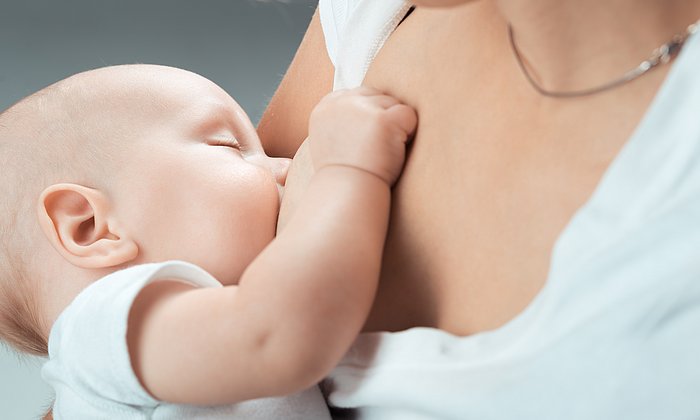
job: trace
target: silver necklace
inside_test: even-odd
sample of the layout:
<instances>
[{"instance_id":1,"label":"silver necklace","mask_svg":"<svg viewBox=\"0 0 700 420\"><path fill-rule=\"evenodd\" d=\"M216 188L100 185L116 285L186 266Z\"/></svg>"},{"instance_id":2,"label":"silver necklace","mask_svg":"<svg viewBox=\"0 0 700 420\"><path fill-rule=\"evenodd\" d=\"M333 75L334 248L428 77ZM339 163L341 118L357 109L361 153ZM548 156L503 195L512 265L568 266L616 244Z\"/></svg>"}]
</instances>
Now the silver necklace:
<instances>
[{"instance_id":1,"label":"silver necklace","mask_svg":"<svg viewBox=\"0 0 700 420\"><path fill-rule=\"evenodd\" d=\"M667 63L677 56L687 39L700 29L700 20L687 27L685 31L676 35L669 41L654 50L650 56L639 64L636 68L628 71L620 77L614 80L595 87L581 90L565 91L553 91L547 90L540 86L534 79L528 70L524 63L522 55L515 42L512 26L508 24L509 37L510 43L517 62L521 70L526 78L536 91L545 96L559 98L567 98L585 96L590 95L611 89L627 83L640 77L656 67Z\"/></svg>"}]
</instances>

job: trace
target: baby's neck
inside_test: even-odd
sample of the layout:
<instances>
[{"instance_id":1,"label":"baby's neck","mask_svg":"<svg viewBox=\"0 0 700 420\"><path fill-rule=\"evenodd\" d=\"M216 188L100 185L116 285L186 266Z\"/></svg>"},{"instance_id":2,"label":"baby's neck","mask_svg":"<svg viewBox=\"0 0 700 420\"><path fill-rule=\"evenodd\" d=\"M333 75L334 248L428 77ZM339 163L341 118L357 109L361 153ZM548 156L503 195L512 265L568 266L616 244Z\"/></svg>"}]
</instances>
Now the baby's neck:
<instances>
[{"instance_id":1,"label":"baby's neck","mask_svg":"<svg viewBox=\"0 0 700 420\"><path fill-rule=\"evenodd\" d=\"M74 266L61 259L61 261L55 261L45 264L37 279L40 286L38 293L39 306L42 325L42 333L47 340L54 324L60 315L83 290L97 280L117 270L119 268L95 269L87 269Z\"/></svg>"}]
</instances>

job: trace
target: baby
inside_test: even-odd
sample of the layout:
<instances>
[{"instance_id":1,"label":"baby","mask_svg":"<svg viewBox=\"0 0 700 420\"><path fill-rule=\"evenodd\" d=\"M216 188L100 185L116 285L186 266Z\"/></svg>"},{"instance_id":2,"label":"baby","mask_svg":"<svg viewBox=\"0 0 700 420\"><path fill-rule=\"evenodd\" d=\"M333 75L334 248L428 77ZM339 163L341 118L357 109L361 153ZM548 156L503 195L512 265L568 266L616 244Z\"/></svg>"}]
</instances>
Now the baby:
<instances>
[{"instance_id":1,"label":"baby","mask_svg":"<svg viewBox=\"0 0 700 420\"><path fill-rule=\"evenodd\" d=\"M103 68L75 75L26 98L0 114L0 166L4 180L0 189L0 338L22 351L50 356L41 373L55 390L54 417L60 419L131 418L328 418L328 412L315 385L339 361L363 325L375 293L390 206L390 188L401 172L407 138L417 125L414 110L392 98L367 88L333 93L322 100L311 115L308 140L315 173L289 224L275 237L277 214L289 160L266 157L252 124L234 100L210 80L183 70L153 65L132 65Z\"/></svg>"}]
</instances>

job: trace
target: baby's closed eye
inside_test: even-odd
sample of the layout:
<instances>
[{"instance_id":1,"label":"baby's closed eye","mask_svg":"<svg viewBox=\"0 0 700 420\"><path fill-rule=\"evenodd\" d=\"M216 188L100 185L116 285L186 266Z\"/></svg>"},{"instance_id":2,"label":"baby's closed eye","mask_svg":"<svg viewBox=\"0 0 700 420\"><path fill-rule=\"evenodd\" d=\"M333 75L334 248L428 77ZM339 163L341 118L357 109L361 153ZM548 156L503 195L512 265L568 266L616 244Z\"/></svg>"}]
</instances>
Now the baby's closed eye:
<instances>
[{"instance_id":1,"label":"baby's closed eye","mask_svg":"<svg viewBox=\"0 0 700 420\"><path fill-rule=\"evenodd\" d=\"M207 144L214 146L219 146L232 148L236 149L240 151L241 149L241 145L238 140L234 137L214 137L207 139Z\"/></svg>"}]
</instances>

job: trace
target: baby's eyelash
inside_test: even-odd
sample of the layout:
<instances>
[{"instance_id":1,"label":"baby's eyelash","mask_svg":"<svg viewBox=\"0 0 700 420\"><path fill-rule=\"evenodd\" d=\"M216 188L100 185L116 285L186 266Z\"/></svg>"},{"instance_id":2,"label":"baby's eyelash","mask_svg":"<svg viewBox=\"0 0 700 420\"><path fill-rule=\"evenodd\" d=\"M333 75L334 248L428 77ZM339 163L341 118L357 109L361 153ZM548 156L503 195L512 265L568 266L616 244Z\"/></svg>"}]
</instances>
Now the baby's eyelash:
<instances>
[{"instance_id":1,"label":"baby's eyelash","mask_svg":"<svg viewBox=\"0 0 700 420\"><path fill-rule=\"evenodd\" d=\"M213 139L209 141L209 144L215 146L222 146L235 148L240 150L241 146L238 140L234 138L228 138L226 139Z\"/></svg>"}]
</instances>

